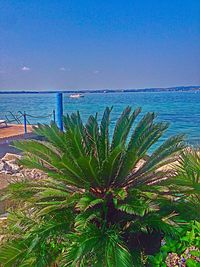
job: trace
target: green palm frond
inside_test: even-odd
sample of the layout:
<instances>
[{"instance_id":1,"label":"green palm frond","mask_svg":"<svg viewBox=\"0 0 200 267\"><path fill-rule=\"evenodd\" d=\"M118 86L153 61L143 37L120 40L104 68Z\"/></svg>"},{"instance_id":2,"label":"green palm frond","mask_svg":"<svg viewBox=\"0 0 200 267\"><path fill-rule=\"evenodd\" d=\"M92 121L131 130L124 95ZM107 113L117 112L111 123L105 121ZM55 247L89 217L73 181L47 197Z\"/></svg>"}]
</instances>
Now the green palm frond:
<instances>
[{"instance_id":1,"label":"green palm frond","mask_svg":"<svg viewBox=\"0 0 200 267\"><path fill-rule=\"evenodd\" d=\"M131 255L127 248L120 239L116 232L112 232L108 235L105 248L105 252L106 256L105 255L107 266L110 267L114 267L118 266L125 267L130 267L134 266L133 264L133 260Z\"/></svg>"},{"instance_id":2,"label":"green palm frond","mask_svg":"<svg viewBox=\"0 0 200 267\"><path fill-rule=\"evenodd\" d=\"M155 202L148 201L144 201L137 199L139 200L135 200L132 204L131 202L127 203L119 204L116 206L116 208L127 213L135 215L141 216L141 217L150 212L154 212L159 210L159 206L154 203Z\"/></svg>"},{"instance_id":3,"label":"green palm frond","mask_svg":"<svg viewBox=\"0 0 200 267\"><path fill-rule=\"evenodd\" d=\"M87 123L84 125L78 112L64 117L65 133L60 132L54 124L51 127L43 125L39 125L35 131L39 134L44 136L45 141L34 141L14 142L14 145L25 152L24 158L21 163L30 167L40 169L48 174L49 176L59 180L66 180L70 185L84 188L88 187L104 189L102 187L118 187L121 185L139 184L149 182L153 179L152 174L158 169L173 161L172 157L183 149L183 137L179 136L169 139L154 152L145 163L137 172L132 174L132 171L137 163L146 156L148 151L158 140L166 130L169 124L155 122L156 117L154 113L147 113L138 123L129 138L133 123L141 111L140 107L131 113L131 107L127 107L123 112L116 124L111 143L109 131L110 115L112 109L106 108L99 126L97 116L90 116Z\"/></svg>"},{"instance_id":4,"label":"green palm frond","mask_svg":"<svg viewBox=\"0 0 200 267\"><path fill-rule=\"evenodd\" d=\"M109 153L110 144L109 135L109 130L110 118L110 114L112 110L112 107L110 108L107 107L104 112L100 125L99 142L99 146L100 164L100 168L104 160L108 157Z\"/></svg>"},{"instance_id":5,"label":"green palm frond","mask_svg":"<svg viewBox=\"0 0 200 267\"><path fill-rule=\"evenodd\" d=\"M120 210L129 214L140 216L142 217L147 214L151 212L157 212L160 208L158 203L156 203L156 201L150 198L142 192L139 191L141 190L137 190L131 189L133 190L129 190L127 196L122 200L114 199L115 203L115 207Z\"/></svg>"},{"instance_id":6,"label":"green palm frond","mask_svg":"<svg viewBox=\"0 0 200 267\"><path fill-rule=\"evenodd\" d=\"M85 195L79 199L78 204L77 202L76 208L77 208L81 211L85 211L90 208L94 207L94 206L104 202L104 200L100 198L96 198L96 197L90 194L91 195Z\"/></svg>"},{"instance_id":7,"label":"green palm frond","mask_svg":"<svg viewBox=\"0 0 200 267\"><path fill-rule=\"evenodd\" d=\"M91 222L95 222L97 224L101 224L103 220L102 221L101 212L99 210L95 210L91 211L87 210L77 215L74 221L75 221L74 225L75 229L79 231L79 230L86 229Z\"/></svg>"},{"instance_id":8,"label":"green palm frond","mask_svg":"<svg viewBox=\"0 0 200 267\"><path fill-rule=\"evenodd\" d=\"M69 235L70 245L69 249L62 254L62 258L60 260L61 266L77 266L77 264L81 266L100 266L113 267L134 266L133 263L131 254L123 243L118 234L117 231L111 230L103 232L97 228L91 227L85 229L85 232L80 234L78 238L75 234Z\"/></svg>"},{"instance_id":9,"label":"green palm frond","mask_svg":"<svg viewBox=\"0 0 200 267\"><path fill-rule=\"evenodd\" d=\"M66 145L64 134L59 129L56 125L57 124L52 123L50 126L46 125L38 124L37 127L34 127L34 131L38 136L45 137L46 140L51 144L63 152L69 151L67 149L67 143Z\"/></svg>"},{"instance_id":10,"label":"green palm frond","mask_svg":"<svg viewBox=\"0 0 200 267\"><path fill-rule=\"evenodd\" d=\"M25 257L27 249L27 247L25 243L21 240L16 240L12 242L10 242L2 246L0 250L0 261L3 266L8 267L12 267L18 262L20 262L23 257Z\"/></svg>"},{"instance_id":11,"label":"green palm frond","mask_svg":"<svg viewBox=\"0 0 200 267\"><path fill-rule=\"evenodd\" d=\"M13 145L24 153L20 163L26 167L39 169L45 174L39 179L30 181L26 179L9 185L1 199L15 201L11 208L17 210L9 214L6 225L2 230L4 238L0 247L0 261L3 266L38 266L45 267L49 266L90 267L108 267L143 266L141 262L141 254L144 248L140 245L131 247L131 238L136 239L139 245L141 236L148 238L152 233L161 234L170 234L179 228L181 223L197 218L196 212L199 206L199 158L196 154L188 156L180 156L184 147L184 139L182 135L175 136L168 139L159 146L156 144L168 128L168 123L158 122L155 113L150 112L140 118L141 108L132 111L131 107L127 107L120 116L115 125L113 134L111 136L110 125L112 108L107 107L100 121L97 115L88 117L88 121L84 124L78 111L64 117L64 132L60 131L55 124L47 125L38 125L35 129L41 140L35 140L15 141ZM188 210L183 217L183 204L187 203ZM176 163L179 159L179 167L168 168Z\"/></svg>"},{"instance_id":12,"label":"green palm frond","mask_svg":"<svg viewBox=\"0 0 200 267\"><path fill-rule=\"evenodd\" d=\"M136 109L131 115L131 107L128 106L122 113L121 115L116 123L112 140L111 149L112 150L118 146L123 145L126 143L128 135L129 135L131 128L135 120L141 111L141 108Z\"/></svg>"},{"instance_id":13,"label":"green palm frond","mask_svg":"<svg viewBox=\"0 0 200 267\"><path fill-rule=\"evenodd\" d=\"M200 192L200 150L189 150L191 151L187 151L183 152L177 164L178 165L177 167L178 173L175 179L174 180L174 184L182 188L182 187L186 187L192 189L194 193L198 194L199 196Z\"/></svg>"}]
</instances>

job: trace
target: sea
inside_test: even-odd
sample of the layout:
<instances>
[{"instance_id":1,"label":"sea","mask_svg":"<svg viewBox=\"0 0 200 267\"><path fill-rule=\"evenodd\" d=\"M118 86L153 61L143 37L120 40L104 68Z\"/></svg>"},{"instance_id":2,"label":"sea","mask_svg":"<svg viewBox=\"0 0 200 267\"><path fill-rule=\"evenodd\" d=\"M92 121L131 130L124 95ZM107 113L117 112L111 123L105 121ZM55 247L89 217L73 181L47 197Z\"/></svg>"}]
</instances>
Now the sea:
<instances>
[{"instance_id":1,"label":"sea","mask_svg":"<svg viewBox=\"0 0 200 267\"><path fill-rule=\"evenodd\" d=\"M125 107L129 105L134 109L138 107L142 107L142 112L138 118L138 120L147 112L155 112L157 115L157 121L165 121L170 123L169 128L161 140L162 141L170 136L182 133L185 134L186 142L195 146L200 145L200 92L120 92L118 93L86 93L83 98L74 99L69 97L67 93L63 94L63 100L64 114L79 111L84 122L86 122L89 115L94 114L98 111L98 118L100 119L105 108L113 106L111 118L111 131L113 130L115 122ZM30 124L43 123L49 124L53 117L53 112L56 108L56 94L51 93L49 94L30 94L24 93L26 94L0 94L0 120L6 117L12 121L14 115L26 112L28 120ZM23 123L23 118L18 119Z\"/></svg>"}]
</instances>

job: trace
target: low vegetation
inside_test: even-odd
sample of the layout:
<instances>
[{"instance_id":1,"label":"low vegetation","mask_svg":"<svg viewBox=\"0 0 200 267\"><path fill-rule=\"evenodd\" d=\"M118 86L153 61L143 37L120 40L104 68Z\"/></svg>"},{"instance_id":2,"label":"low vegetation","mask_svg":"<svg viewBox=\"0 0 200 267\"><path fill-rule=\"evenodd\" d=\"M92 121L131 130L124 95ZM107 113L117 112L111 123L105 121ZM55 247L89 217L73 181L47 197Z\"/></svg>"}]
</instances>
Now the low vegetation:
<instances>
[{"instance_id":1,"label":"low vegetation","mask_svg":"<svg viewBox=\"0 0 200 267\"><path fill-rule=\"evenodd\" d=\"M2 237L0 249L0 261L3 266L35 266L42 267L51 266L114 267L149 266L177 266L168 264L169 253L175 253L180 256L188 249L193 249L196 256L195 260L188 257L184 263L194 261L198 265L199 234L195 244L186 242L181 248L177 245L184 230L185 236L199 228L200 188L200 158L198 152L185 150L184 139L182 135L174 136L168 139L159 146L157 143L168 128L168 123L157 122L155 113L148 113L141 118L140 108L133 111L127 106L117 121L112 136L110 130L110 116L112 109L106 108L100 122L97 116L90 116L88 120L84 125L78 112L64 117L65 132L61 132L56 125L38 125L35 131L43 141L29 140L14 142L15 147L23 151L23 158L19 161L23 166L39 169L49 176L35 181L23 180L9 185L3 197L15 202L15 207L10 209L7 221L1 231ZM169 249L173 241L173 250Z\"/></svg>"}]
</instances>

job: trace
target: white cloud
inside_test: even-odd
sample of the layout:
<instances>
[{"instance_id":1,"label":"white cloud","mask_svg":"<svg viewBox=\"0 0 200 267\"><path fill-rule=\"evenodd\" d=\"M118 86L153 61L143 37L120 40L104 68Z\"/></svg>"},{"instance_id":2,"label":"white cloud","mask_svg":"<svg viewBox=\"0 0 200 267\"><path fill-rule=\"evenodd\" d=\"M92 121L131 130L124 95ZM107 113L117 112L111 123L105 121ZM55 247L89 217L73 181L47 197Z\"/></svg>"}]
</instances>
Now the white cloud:
<instances>
[{"instance_id":1,"label":"white cloud","mask_svg":"<svg viewBox=\"0 0 200 267\"><path fill-rule=\"evenodd\" d=\"M97 74L101 72L99 70L95 70L94 69L93 74Z\"/></svg>"},{"instance_id":2,"label":"white cloud","mask_svg":"<svg viewBox=\"0 0 200 267\"><path fill-rule=\"evenodd\" d=\"M30 71L30 68L26 66L24 66L20 69L23 71Z\"/></svg>"},{"instance_id":3,"label":"white cloud","mask_svg":"<svg viewBox=\"0 0 200 267\"><path fill-rule=\"evenodd\" d=\"M62 71L71 71L71 69L69 68L66 69L65 67L60 67L59 70Z\"/></svg>"}]
</instances>

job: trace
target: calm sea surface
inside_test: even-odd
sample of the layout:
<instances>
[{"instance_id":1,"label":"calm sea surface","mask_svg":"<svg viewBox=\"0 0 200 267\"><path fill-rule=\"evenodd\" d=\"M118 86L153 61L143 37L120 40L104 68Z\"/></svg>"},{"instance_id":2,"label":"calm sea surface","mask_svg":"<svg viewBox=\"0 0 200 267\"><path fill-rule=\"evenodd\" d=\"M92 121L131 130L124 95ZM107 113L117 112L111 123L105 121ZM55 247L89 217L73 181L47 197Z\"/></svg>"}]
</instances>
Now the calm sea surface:
<instances>
[{"instance_id":1,"label":"calm sea surface","mask_svg":"<svg viewBox=\"0 0 200 267\"><path fill-rule=\"evenodd\" d=\"M103 111L106 106L114 106L111 119L112 119L112 126L119 115L128 104L134 108L141 106L143 110L142 114L148 111L155 111L158 115L158 120L170 122L170 127L164 138L171 135L179 133L186 133L187 141L191 144L200 144L200 93L180 92L168 92L152 93L142 92L140 93L104 93L99 94L95 93L91 94L85 94L85 98L75 99L71 99L68 94L64 94L64 113L70 113L79 110L81 113L83 120L86 121L87 117L91 114L99 113L100 117ZM11 117L8 112L11 111L15 114L19 111L26 111L26 113L36 116L44 116L51 114L56 105L56 96L52 94L0 94L0 119L5 117L6 113L10 119ZM31 123L41 122L42 123L48 123L51 118L29 118Z\"/></svg>"}]
</instances>

